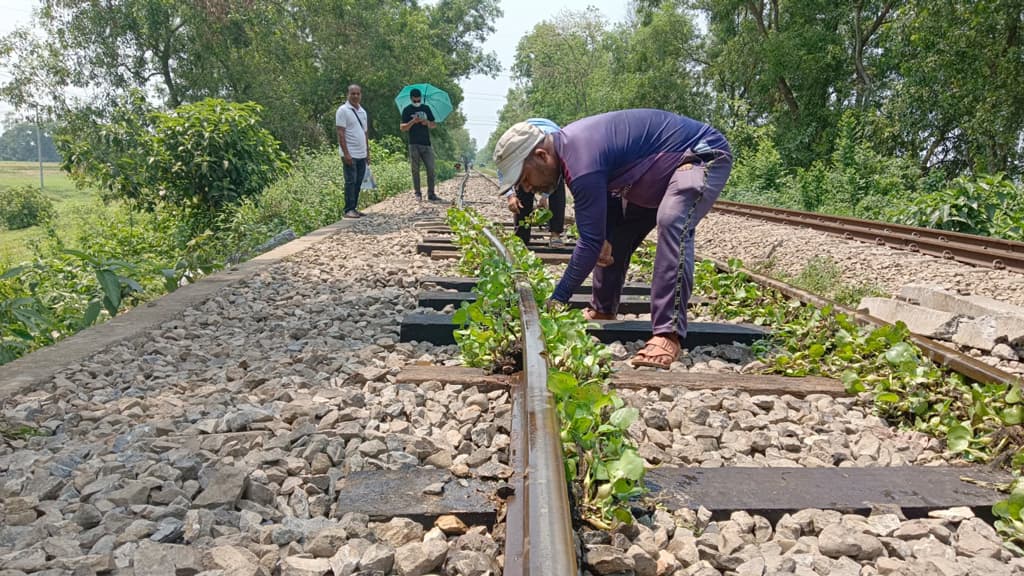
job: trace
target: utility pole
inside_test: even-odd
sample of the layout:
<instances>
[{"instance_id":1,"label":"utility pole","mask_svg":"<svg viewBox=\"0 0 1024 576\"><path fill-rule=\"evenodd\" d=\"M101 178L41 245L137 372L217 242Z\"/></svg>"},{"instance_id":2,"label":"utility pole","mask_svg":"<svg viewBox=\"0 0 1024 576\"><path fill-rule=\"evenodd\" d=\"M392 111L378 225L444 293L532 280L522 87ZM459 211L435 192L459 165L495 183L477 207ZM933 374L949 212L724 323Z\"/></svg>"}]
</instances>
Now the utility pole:
<instances>
[{"instance_id":1,"label":"utility pole","mask_svg":"<svg viewBox=\"0 0 1024 576\"><path fill-rule=\"evenodd\" d=\"M36 131L37 133L37 155L39 167L40 190L44 190L44 177L42 157L41 142L41 131L37 115Z\"/></svg>"}]
</instances>

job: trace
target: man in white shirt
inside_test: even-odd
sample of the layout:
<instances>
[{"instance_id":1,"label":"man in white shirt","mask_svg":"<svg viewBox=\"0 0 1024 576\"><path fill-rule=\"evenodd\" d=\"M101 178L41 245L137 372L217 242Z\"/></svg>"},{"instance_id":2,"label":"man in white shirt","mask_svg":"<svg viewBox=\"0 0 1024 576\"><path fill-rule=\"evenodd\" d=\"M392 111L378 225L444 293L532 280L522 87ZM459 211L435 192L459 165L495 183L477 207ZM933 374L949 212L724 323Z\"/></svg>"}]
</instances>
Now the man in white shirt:
<instances>
[{"instance_id":1,"label":"man in white shirt","mask_svg":"<svg viewBox=\"0 0 1024 576\"><path fill-rule=\"evenodd\" d=\"M348 87L347 101L339 107L336 113L336 124L340 153L342 157L345 183L345 195L344 218L360 218L365 215L357 209L360 191L367 167L370 161L367 131L368 121L365 109L361 107L361 86L354 84Z\"/></svg>"}]
</instances>

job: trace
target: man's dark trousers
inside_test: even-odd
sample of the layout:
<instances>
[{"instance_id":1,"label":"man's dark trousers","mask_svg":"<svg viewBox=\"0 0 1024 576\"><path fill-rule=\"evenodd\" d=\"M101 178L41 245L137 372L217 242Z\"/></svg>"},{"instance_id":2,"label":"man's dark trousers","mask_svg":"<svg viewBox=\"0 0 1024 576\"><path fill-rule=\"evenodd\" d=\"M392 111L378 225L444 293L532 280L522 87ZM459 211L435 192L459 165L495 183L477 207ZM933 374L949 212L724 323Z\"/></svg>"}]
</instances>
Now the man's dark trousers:
<instances>
[{"instance_id":1,"label":"man's dark trousers","mask_svg":"<svg viewBox=\"0 0 1024 576\"><path fill-rule=\"evenodd\" d=\"M347 164L343 163L343 168L345 184L345 204L343 213L357 210L358 206L359 195L366 170L367 162L366 158L360 159L353 158L351 164Z\"/></svg>"}]
</instances>

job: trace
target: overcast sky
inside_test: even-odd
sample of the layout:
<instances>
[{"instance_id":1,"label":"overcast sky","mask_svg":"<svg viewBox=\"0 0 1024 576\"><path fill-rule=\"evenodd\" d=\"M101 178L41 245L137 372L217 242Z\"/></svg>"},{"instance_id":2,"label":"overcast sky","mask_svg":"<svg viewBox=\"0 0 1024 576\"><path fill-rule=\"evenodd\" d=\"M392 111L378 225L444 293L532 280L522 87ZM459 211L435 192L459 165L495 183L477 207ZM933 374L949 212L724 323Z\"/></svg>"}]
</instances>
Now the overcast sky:
<instances>
[{"instance_id":1,"label":"overcast sky","mask_svg":"<svg viewBox=\"0 0 1024 576\"><path fill-rule=\"evenodd\" d=\"M519 39L541 21L551 18L563 10L582 10L589 6L595 6L612 22L625 20L629 0L563 0L559 1L543 0L501 0L504 15L496 24L496 31L485 45L485 49L496 53L504 69L498 78L475 76L462 82L465 98L462 106L467 119L467 128L479 146L483 146L496 126L499 113L511 84L509 73ZM32 9L40 4L38 0L0 0L0 34L6 34L18 26L29 22ZM0 103L0 119L11 109L6 103ZM7 79L7 73L0 71L0 77Z\"/></svg>"}]
</instances>

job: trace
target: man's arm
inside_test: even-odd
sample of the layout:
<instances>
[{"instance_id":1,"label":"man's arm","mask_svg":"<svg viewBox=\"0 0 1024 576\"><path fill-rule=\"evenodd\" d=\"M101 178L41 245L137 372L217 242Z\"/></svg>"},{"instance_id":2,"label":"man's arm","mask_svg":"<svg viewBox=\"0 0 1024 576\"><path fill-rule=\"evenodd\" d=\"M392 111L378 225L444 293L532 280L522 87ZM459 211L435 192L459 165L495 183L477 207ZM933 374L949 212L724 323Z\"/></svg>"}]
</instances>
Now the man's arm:
<instances>
[{"instance_id":1,"label":"man's arm","mask_svg":"<svg viewBox=\"0 0 1024 576\"><path fill-rule=\"evenodd\" d=\"M596 265L606 238L607 188L607 175L603 173L591 173L573 181L570 187L574 201L576 222L579 233L579 238L567 268L552 295L552 299L563 303L568 302L576 288L580 286Z\"/></svg>"},{"instance_id":2,"label":"man's arm","mask_svg":"<svg viewBox=\"0 0 1024 576\"><path fill-rule=\"evenodd\" d=\"M339 144L343 153L343 160L345 164L352 164L352 159L348 149L346 138L346 131L345 127L338 125L340 126L336 126Z\"/></svg>"},{"instance_id":3,"label":"man's arm","mask_svg":"<svg viewBox=\"0 0 1024 576\"><path fill-rule=\"evenodd\" d=\"M429 106L425 106L426 110L427 121L425 123L430 130L436 128L435 118Z\"/></svg>"},{"instance_id":4,"label":"man's arm","mask_svg":"<svg viewBox=\"0 0 1024 576\"><path fill-rule=\"evenodd\" d=\"M417 123L418 119L415 115L403 110L402 121L400 127L400 131L406 132L410 130L412 126Z\"/></svg>"}]
</instances>

